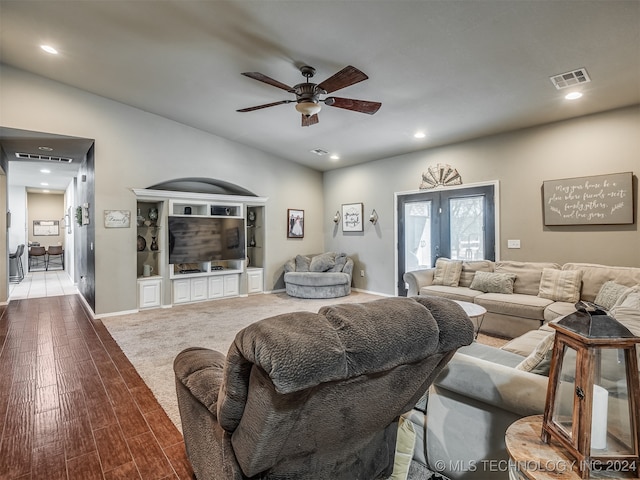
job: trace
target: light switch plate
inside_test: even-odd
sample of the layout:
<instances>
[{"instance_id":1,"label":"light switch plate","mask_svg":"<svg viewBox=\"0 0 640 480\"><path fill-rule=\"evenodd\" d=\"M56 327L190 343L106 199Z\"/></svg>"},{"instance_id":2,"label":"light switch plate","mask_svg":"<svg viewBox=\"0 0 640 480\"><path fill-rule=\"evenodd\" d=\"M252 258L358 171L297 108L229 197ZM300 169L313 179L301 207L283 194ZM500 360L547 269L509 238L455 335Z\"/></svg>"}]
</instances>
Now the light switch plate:
<instances>
[{"instance_id":1,"label":"light switch plate","mask_svg":"<svg viewBox=\"0 0 640 480\"><path fill-rule=\"evenodd\" d=\"M520 247L520 240L518 239L516 240L508 240L507 243L507 247L510 249L519 249Z\"/></svg>"}]
</instances>

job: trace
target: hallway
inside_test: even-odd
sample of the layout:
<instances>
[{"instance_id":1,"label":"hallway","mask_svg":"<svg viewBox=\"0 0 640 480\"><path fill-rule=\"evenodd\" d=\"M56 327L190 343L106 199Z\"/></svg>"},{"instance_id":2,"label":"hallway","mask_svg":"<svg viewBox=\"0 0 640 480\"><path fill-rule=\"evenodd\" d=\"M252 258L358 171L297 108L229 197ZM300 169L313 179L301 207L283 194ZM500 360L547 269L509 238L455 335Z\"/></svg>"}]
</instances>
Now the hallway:
<instances>
[{"instance_id":1,"label":"hallway","mask_svg":"<svg viewBox=\"0 0 640 480\"><path fill-rule=\"evenodd\" d=\"M9 283L9 300L27 299L65 295L72 295L78 293L77 289L69 277L65 270L53 270L49 271L37 271L25 272L25 278L19 283Z\"/></svg>"}]
</instances>

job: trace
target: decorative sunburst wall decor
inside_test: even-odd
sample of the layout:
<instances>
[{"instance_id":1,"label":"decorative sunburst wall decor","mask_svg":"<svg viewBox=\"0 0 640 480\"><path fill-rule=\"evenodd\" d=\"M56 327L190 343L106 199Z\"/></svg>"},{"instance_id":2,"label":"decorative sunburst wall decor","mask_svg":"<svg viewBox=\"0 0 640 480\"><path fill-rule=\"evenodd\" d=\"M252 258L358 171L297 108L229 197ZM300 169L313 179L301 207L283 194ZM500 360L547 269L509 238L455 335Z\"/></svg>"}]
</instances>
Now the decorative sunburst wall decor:
<instances>
[{"instance_id":1,"label":"decorative sunburst wall decor","mask_svg":"<svg viewBox=\"0 0 640 480\"><path fill-rule=\"evenodd\" d=\"M460 185L463 183L460 174L448 164L437 164L429 167L428 170L422 173L422 182L420 185L419 189L431 189L440 186L445 186Z\"/></svg>"}]
</instances>

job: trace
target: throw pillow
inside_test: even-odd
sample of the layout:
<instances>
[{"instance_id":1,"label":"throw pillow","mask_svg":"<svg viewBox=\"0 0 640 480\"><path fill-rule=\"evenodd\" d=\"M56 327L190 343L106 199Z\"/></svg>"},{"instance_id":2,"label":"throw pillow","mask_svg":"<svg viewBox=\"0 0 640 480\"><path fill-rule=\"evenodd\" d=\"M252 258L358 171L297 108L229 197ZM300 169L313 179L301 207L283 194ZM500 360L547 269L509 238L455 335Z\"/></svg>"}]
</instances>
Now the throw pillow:
<instances>
[{"instance_id":1,"label":"throw pillow","mask_svg":"<svg viewBox=\"0 0 640 480\"><path fill-rule=\"evenodd\" d=\"M334 267L329 270L329 271L334 272L342 272L347 260L347 256L346 253L338 253L340 254L336 254Z\"/></svg>"},{"instance_id":2,"label":"throw pillow","mask_svg":"<svg viewBox=\"0 0 640 480\"><path fill-rule=\"evenodd\" d=\"M460 276L462 269L462 261L452 260L445 258L440 258L436 261L433 281L433 285L451 286L454 287L458 286Z\"/></svg>"},{"instance_id":3,"label":"throw pillow","mask_svg":"<svg viewBox=\"0 0 640 480\"><path fill-rule=\"evenodd\" d=\"M328 271L336 265L335 258L336 254L333 252L329 252L317 255L312 258L310 263L309 270L311 272L324 272Z\"/></svg>"},{"instance_id":4,"label":"throw pillow","mask_svg":"<svg viewBox=\"0 0 640 480\"><path fill-rule=\"evenodd\" d=\"M597 304L603 307L607 310L610 310L621 296L630 288L625 285L622 285L612 281L606 281L601 287L594 301Z\"/></svg>"},{"instance_id":5,"label":"throw pillow","mask_svg":"<svg viewBox=\"0 0 640 480\"><path fill-rule=\"evenodd\" d=\"M410 466L413 457L414 447L416 439L416 434L412 422L401 416L399 419L396 443L396 448L394 460L394 466L392 474L389 480L407 480Z\"/></svg>"},{"instance_id":6,"label":"throw pillow","mask_svg":"<svg viewBox=\"0 0 640 480\"><path fill-rule=\"evenodd\" d=\"M513 290L516 274L496 273L477 271L475 274L470 287L472 289L481 291L487 293L496 293L513 294Z\"/></svg>"},{"instance_id":7,"label":"throw pillow","mask_svg":"<svg viewBox=\"0 0 640 480\"><path fill-rule=\"evenodd\" d=\"M297 255L295 259L296 271L297 272L309 272L310 258L305 256L299 255Z\"/></svg>"},{"instance_id":8,"label":"throw pillow","mask_svg":"<svg viewBox=\"0 0 640 480\"><path fill-rule=\"evenodd\" d=\"M555 301L574 303L580 299L580 294L582 274L582 270L560 270L548 268L544 268L540 282L538 297L549 299Z\"/></svg>"},{"instance_id":9,"label":"throw pillow","mask_svg":"<svg viewBox=\"0 0 640 480\"><path fill-rule=\"evenodd\" d=\"M550 362L553 349L555 333L551 332L542 339L531 353L519 364L515 367L516 369L544 375L548 375L550 366Z\"/></svg>"},{"instance_id":10,"label":"throw pillow","mask_svg":"<svg viewBox=\"0 0 640 480\"><path fill-rule=\"evenodd\" d=\"M636 336L640 336L640 292L636 290L632 289L625 299L610 310L610 315L626 327ZM636 349L639 367L640 365L640 345L636 344Z\"/></svg>"}]
</instances>

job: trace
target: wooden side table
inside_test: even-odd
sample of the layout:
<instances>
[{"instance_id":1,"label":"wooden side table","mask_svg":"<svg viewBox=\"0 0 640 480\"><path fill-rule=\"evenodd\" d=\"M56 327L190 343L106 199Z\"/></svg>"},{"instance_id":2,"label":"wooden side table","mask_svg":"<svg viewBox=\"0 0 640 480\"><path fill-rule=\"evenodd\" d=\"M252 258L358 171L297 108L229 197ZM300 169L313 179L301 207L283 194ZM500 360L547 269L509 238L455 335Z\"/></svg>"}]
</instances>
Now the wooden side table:
<instances>
[{"instance_id":1,"label":"wooden side table","mask_svg":"<svg viewBox=\"0 0 640 480\"><path fill-rule=\"evenodd\" d=\"M542 421L543 415L537 415L520 419L512 424L506 431L505 440L506 448L510 457L509 468L509 480L580 480L577 462L563 447L553 441L549 445L541 441ZM591 471L590 479L617 479L638 478L633 471L607 471L605 464L599 471Z\"/></svg>"}]
</instances>

